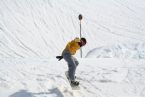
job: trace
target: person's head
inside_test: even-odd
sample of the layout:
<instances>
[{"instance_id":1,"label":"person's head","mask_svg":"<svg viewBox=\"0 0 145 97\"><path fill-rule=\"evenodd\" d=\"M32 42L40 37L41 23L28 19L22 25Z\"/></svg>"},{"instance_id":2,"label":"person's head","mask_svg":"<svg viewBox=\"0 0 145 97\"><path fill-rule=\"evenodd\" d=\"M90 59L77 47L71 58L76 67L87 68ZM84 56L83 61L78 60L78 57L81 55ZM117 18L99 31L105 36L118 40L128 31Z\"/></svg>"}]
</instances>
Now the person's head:
<instances>
[{"instance_id":1,"label":"person's head","mask_svg":"<svg viewBox=\"0 0 145 97\"><path fill-rule=\"evenodd\" d=\"M87 45L86 44L87 42L85 38L81 38L80 40L81 46Z\"/></svg>"}]
</instances>

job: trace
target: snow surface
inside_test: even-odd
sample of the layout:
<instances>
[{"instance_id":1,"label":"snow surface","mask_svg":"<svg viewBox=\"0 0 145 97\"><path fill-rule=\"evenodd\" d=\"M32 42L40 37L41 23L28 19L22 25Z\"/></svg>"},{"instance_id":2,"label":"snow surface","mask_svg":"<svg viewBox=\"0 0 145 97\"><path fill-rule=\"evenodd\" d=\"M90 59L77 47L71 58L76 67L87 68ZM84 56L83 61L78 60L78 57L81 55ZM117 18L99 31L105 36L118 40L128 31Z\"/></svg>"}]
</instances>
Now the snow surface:
<instances>
[{"instance_id":1,"label":"snow surface","mask_svg":"<svg viewBox=\"0 0 145 97\"><path fill-rule=\"evenodd\" d=\"M145 33L145 0L72 0L0 0L0 97L145 97ZM83 16L82 25L82 30L83 36L87 38L87 45L83 49L83 59L78 58L80 56L79 52L75 55L78 59L80 64L79 65L76 72L77 78L80 81L81 91L72 91L65 77L64 73L67 69L67 65L64 60L59 62L55 59L55 55L60 55L67 42L76 37L79 37L79 23L78 16L81 12Z\"/></svg>"}]
</instances>

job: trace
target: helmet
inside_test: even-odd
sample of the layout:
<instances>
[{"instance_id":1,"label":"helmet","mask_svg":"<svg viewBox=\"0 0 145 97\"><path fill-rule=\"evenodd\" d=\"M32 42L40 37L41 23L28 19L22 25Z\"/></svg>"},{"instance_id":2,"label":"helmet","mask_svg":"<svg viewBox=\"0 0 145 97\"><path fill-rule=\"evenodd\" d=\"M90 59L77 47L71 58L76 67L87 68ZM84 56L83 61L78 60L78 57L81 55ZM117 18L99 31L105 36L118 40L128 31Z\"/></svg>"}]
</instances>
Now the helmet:
<instances>
[{"instance_id":1,"label":"helmet","mask_svg":"<svg viewBox=\"0 0 145 97\"><path fill-rule=\"evenodd\" d=\"M81 41L83 41L83 44L84 46L87 42L85 38L81 38Z\"/></svg>"}]
</instances>

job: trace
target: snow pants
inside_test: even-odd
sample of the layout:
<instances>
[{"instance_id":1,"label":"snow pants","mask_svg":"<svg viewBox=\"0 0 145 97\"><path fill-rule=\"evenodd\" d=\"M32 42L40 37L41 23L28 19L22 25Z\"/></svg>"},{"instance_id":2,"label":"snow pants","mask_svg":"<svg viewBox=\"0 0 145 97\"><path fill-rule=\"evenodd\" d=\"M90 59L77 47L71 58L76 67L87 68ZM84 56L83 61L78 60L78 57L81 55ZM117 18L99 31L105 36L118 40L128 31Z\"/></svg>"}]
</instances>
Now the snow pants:
<instances>
[{"instance_id":1,"label":"snow pants","mask_svg":"<svg viewBox=\"0 0 145 97\"><path fill-rule=\"evenodd\" d=\"M64 50L62 54L63 57L66 62L67 62L68 66L68 75L70 79L71 80L75 80L75 75L76 67L77 67L79 63L76 58L72 56L68 50Z\"/></svg>"}]
</instances>

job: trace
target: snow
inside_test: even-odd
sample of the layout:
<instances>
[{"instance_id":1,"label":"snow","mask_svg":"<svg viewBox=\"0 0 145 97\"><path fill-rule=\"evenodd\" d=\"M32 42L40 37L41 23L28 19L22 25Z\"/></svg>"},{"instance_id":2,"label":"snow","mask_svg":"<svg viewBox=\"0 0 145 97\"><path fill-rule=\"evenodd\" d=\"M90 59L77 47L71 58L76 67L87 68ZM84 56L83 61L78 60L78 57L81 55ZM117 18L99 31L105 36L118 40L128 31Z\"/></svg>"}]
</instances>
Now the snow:
<instances>
[{"instance_id":1,"label":"snow","mask_svg":"<svg viewBox=\"0 0 145 97\"><path fill-rule=\"evenodd\" d=\"M145 59L145 43L139 42L141 43L137 43L133 42L135 43L117 43L113 45L104 46L96 48L95 48L89 51L85 57L94 58L126 58L141 59Z\"/></svg>"},{"instance_id":2,"label":"snow","mask_svg":"<svg viewBox=\"0 0 145 97\"><path fill-rule=\"evenodd\" d=\"M145 97L143 96L145 84L145 64L144 66L145 61L143 60L138 61L130 60L123 60L114 58L108 59L109 58L103 59L92 59L88 58L90 59L79 59L80 64L79 65L77 72L77 79L82 83L80 84L81 90L79 91L72 91L70 87L64 74L64 71L67 70L67 65L64 65L66 61L57 62L57 60L53 59L37 59L25 60L27 59L22 60L16 59L14 60L6 59L2 62L0 70L0 87L0 91L2 91L0 94L1 97L85 97L89 96L94 97L100 96L99 97L139 97Z\"/></svg>"},{"instance_id":3,"label":"snow","mask_svg":"<svg viewBox=\"0 0 145 97\"><path fill-rule=\"evenodd\" d=\"M0 3L0 97L145 97L145 26L145 15L144 11L145 7L145 0L107 0L38 0L1 0ZM82 25L82 31L83 37L86 37L87 41L87 45L83 49L83 58L80 58L79 50L75 56L79 61L79 65L76 72L77 78L80 82L81 89L78 91L73 91L69 85L65 76L64 72L68 69L65 60L57 61L55 58L56 55L60 55L67 42L79 36L79 23L78 16L81 12L83 16Z\"/></svg>"}]
</instances>

